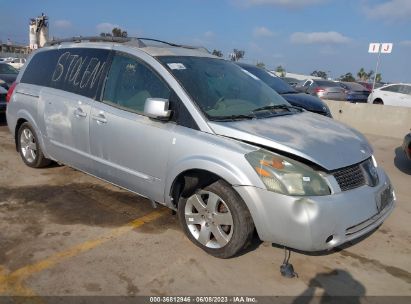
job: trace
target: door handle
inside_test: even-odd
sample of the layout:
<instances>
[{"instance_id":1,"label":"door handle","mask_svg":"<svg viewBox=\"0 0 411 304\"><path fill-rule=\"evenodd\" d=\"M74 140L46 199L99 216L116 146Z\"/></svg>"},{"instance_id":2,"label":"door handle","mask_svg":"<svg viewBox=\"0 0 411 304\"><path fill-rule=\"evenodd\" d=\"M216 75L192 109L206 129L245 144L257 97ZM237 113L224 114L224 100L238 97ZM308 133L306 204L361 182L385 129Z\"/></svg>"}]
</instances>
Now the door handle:
<instances>
[{"instance_id":1,"label":"door handle","mask_svg":"<svg viewBox=\"0 0 411 304\"><path fill-rule=\"evenodd\" d=\"M74 114L76 117L83 118L87 117L87 113L86 113L81 109L83 108L78 107L80 108L77 108L74 112Z\"/></svg>"},{"instance_id":2,"label":"door handle","mask_svg":"<svg viewBox=\"0 0 411 304\"><path fill-rule=\"evenodd\" d=\"M101 114L101 113L96 116L91 117L94 119L92 120L94 120L99 124L103 124L107 123L107 120L105 116L103 115L105 114Z\"/></svg>"}]
</instances>

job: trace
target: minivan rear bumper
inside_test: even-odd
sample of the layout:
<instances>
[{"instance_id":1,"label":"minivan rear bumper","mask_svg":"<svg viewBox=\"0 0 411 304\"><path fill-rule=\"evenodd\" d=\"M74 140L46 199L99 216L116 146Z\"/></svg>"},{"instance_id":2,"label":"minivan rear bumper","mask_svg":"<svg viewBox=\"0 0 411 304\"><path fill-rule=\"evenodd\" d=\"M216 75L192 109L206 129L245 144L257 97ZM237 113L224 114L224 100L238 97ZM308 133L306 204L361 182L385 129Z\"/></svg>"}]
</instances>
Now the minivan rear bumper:
<instances>
[{"instance_id":1,"label":"minivan rear bumper","mask_svg":"<svg viewBox=\"0 0 411 304\"><path fill-rule=\"evenodd\" d=\"M395 204L395 196L389 178L381 168L377 168L380 182L376 187L367 186L326 196L308 197L297 197L287 196L251 186L238 186L234 187L246 203L253 217L256 228L261 240L304 251L320 251L327 250L360 237L378 227L387 218L394 208ZM383 191L390 192L388 203L380 212L377 206L380 202Z\"/></svg>"}]
</instances>

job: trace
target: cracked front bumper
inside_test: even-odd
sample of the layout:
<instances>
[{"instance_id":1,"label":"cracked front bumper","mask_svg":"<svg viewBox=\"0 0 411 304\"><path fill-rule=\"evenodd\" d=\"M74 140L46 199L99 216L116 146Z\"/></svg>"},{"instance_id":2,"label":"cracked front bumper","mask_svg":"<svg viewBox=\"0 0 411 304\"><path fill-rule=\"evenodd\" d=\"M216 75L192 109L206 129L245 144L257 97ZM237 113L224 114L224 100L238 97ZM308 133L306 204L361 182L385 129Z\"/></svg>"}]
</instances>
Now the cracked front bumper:
<instances>
[{"instance_id":1,"label":"cracked front bumper","mask_svg":"<svg viewBox=\"0 0 411 304\"><path fill-rule=\"evenodd\" d=\"M327 250L360 237L378 227L387 218L394 208L395 202L395 196L389 178L381 168L377 168L379 179L378 185L374 187L364 186L355 189L332 194L327 196L303 197L287 196L251 186L236 186L235 188L246 203L251 213L258 233L261 240L271 242L288 247L305 251L318 251ZM385 203L380 200L384 196Z\"/></svg>"}]
</instances>

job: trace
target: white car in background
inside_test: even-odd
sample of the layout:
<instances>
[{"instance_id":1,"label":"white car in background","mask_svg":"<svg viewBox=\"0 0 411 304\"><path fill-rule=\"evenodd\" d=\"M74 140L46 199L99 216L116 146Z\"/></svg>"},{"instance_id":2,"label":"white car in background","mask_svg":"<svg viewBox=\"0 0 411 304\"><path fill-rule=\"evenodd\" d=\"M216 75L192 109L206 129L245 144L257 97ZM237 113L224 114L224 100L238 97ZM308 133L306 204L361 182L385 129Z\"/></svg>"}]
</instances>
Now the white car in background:
<instances>
[{"instance_id":1,"label":"white car in background","mask_svg":"<svg viewBox=\"0 0 411 304\"><path fill-rule=\"evenodd\" d=\"M9 64L14 67L14 68L19 70L23 67L26 62L26 59L24 58L13 58L11 61L7 62Z\"/></svg>"},{"instance_id":2,"label":"white car in background","mask_svg":"<svg viewBox=\"0 0 411 304\"><path fill-rule=\"evenodd\" d=\"M368 103L389 105L396 106L411 107L411 84L406 84L401 83L397 84L392 84L381 87L376 89L369 95L368 99Z\"/></svg>"}]
</instances>

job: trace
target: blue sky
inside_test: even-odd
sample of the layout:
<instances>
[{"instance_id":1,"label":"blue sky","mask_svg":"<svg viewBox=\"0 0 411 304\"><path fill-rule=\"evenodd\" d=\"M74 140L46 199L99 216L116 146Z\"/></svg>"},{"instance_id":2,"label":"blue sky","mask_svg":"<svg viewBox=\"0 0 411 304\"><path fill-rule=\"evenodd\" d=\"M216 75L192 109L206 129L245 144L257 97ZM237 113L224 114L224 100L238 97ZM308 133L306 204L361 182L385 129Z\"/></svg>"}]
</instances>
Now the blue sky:
<instances>
[{"instance_id":1,"label":"blue sky","mask_svg":"<svg viewBox=\"0 0 411 304\"><path fill-rule=\"evenodd\" d=\"M97 1L19 0L7 14L3 10L0 20L0 40L5 41L9 38L14 42L28 43L28 20L44 12L50 18L50 35L58 37L96 35L103 31L109 32L113 26L118 26L127 31L130 36L150 37L179 43L203 45L211 50L216 49L221 50L226 56L235 48L245 50L244 61L249 63L264 62L267 67L272 69L281 64L288 72L311 73L314 69L329 72L334 78L351 71L355 75L362 66L367 70L375 70L377 55L368 53L368 43L373 42L394 42L393 53L381 56L381 72L384 80L394 82L411 82L411 0L228 0L183 0ZM9 1L0 0L1 7L11 6Z\"/></svg>"}]
</instances>

